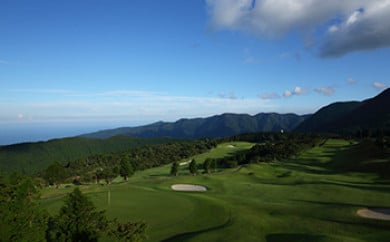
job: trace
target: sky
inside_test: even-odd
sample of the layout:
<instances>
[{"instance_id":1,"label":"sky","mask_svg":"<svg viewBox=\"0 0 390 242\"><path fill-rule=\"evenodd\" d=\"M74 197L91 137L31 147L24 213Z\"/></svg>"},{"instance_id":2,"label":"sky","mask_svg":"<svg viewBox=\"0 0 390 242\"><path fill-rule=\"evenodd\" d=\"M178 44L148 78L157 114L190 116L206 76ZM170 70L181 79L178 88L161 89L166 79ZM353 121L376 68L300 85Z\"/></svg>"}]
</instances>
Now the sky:
<instances>
[{"instance_id":1,"label":"sky","mask_svg":"<svg viewBox=\"0 0 390 242\"><path fill-rule=\"evenodd\" d=\"M101 129L148 124L157 121L174 121L181 118L205 117L225 113L247 113L252 115L262 112L294 113L301 114L313 113L321 107L337 101L361 100L375 96L390 85L390 0L199 0L147 0L74 0L60 1L0 0L0 145L21 142L76 135Z\"/></svg>"}]
</instances>

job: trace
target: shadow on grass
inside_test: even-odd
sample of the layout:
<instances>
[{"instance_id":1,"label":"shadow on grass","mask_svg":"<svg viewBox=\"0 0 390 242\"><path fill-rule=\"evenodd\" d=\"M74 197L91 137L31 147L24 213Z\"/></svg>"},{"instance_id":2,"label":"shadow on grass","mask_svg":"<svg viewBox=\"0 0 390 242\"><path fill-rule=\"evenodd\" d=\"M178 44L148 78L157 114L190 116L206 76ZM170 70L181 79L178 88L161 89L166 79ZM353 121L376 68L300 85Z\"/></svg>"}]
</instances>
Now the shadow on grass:
<instances>
[{"instance_id":1,"label":"shadow on grass","mask_svg":"<svg viewBox=\"0 0 390 242\"><path fill-rule=\"evenodd\" d=\"M321 242L328 241L324 235L320 235L301 233L276 233L274 234L268 234L266 237L266 241L269 242L287 242L285 241L292 242Z\"/></svg>"},{"instance_id":2,"label":"shadow on grass","mask_svg":"<svg viewBox=\"0 0 390 242\"><path fill-rule=\"evenodd\" d=\"M373 219L368 219L359 217L356 215L357 216L353 219L345 217L343 220L343 217L333 218L318 218L320 219L327 222L337 223L347 225L367 227L369 227L377 229L388 230L390 231L390 221L379 220ZM333 208L344 207L354 209L352 208L361 207L367 207L367 204L348 203L332 202L313 201L305 200L298 200L294 199L290 201L294 201L306 203L318 205L322 205ZM381 209L383 208L382 206Z\"/></svg>"},{"instance_id":3,"label":"shadow on grass","mask_svg":"<svg viewBox=\"0 0 390 242\"><path fill-rule=\"evenodd\" d=\"M287 162L282 162L284 167L296 171L314 174L339 174L345 172L351 172L370 173L377 174L379 177L378 181L385 179L390 179L390 159L389 155L382 152L379 149L372 141L363 141L362 143L346 146L336 146L338 145L325 144L325 150L318 153L309 151L301 157L292 159Z\"/></svg>"},{"instance_id":4,"label":"shadow on grass","mask_svg":"<svg viewBox=\"0 0 390 242\"><path fill-rule=\"evenodd\" d=\"M357 221L348 221L340 219L334 218L336 219L322 219L323 221L341 224L346 225L356 226L360 226L363 228L371 228L383 230L388 231L390 231L390 222L388 221L379 220L373 219L361 218Z\"/></svg>"},{"instance_id":5,"label":"shadow on grass","mask_svg":"<svg viewBox=\"0 0 390 242\"><path fill-rule=\"evenodd\" d=\"M184 241L191 238L196 236L202 233L218 230L229 226L234 223L233 222L231 215L231 213L229 213L229 216L226 222L220 225L217 225L217 226L204 229L196 231L188 232L175 235L164 240L161 241L163 242L167 242Z\"/></svg>"}]
</instances>

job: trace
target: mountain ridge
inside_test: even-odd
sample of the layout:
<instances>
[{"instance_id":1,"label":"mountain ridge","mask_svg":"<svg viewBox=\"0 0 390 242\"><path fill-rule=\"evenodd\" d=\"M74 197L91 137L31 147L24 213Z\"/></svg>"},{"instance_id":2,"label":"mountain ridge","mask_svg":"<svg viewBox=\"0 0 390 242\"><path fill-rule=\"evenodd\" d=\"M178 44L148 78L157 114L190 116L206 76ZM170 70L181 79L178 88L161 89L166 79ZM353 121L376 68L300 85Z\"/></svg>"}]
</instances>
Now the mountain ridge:
<instances>
[{"instance_id":1,"label":"mountain ridge","mask_svg":"<svg viewBox=\"0 0 390 242\"><path fill-rule=\"evenodd\" d=\"M291 113L284 114L272 113L260 113L253 115L245 114L225 113L203 118L183 118L173 122L163 122L161 121L146 125L133 127L122 127L114 129L103 130L91 133L80 135L83 137L105 139L117 135L126 135L140 137L161 137L184 138L192 139L203 138L213 138L224 137L252 132L273 132L282 130L291 131L300 123L311 115L299 115Z\"/></svg>"},{"instance_id":2,"label":"mountain ridge","mask_svg":"<svg viewBox=\"0 0 390 242\"><path fill-rule=\"evenodd\" d=\"M308 132L314 132L353 133L363 129L377 129L390 130L390 87L375 96L361 101L340 102L332 103L320 109L303 122L298 125L295 131Z\"/></svg>"}]
</instances>

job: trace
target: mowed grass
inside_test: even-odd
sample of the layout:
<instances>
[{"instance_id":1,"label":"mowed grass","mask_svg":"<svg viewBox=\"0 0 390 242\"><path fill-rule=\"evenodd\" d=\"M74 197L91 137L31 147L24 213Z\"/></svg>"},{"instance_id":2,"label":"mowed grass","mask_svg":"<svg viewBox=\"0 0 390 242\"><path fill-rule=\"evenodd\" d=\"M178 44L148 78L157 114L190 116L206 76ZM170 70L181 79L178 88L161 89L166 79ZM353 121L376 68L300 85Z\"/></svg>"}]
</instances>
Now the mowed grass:
<instances>
[{"instance_id":1,"label":"mowed grass","mask_svg":"<svg viewBox=\"0 0 390 242\"><path fill-rule=\"evenodd\" d=\"M106 209L108 217L123 220L143 220L149 224L148 241L269 241L390 241L390 222L361 218L356 215L356 210L363 207L390 207L390 181L372 173L340 172L334 169L334 163L349 158L344 155L354 145L342 140L329 140L321 147L316 147L305 152L298 157L287 161L247 165L239 169L223 170L211 175L192 176L182 171L179 177L168 177L170 165L139 172L126 183L105 186L97 185L81 186L99 209ZM193 157L200 163L207 157L221 157L232 154L234 149L247 149L254 145L249 143L237 145L233 149L230 143L221 145L209 152ZM176 192L171 190L170 186L177 183L199 184L207 186L209 190L203 193L191 192ZM52 214L56 213L62 204L61 196L42 200L42 206L47 208ZM61 189L48 189L43 191L43 196L52 196L73 190L71 187Z\"/></svg>"}]
</instances>

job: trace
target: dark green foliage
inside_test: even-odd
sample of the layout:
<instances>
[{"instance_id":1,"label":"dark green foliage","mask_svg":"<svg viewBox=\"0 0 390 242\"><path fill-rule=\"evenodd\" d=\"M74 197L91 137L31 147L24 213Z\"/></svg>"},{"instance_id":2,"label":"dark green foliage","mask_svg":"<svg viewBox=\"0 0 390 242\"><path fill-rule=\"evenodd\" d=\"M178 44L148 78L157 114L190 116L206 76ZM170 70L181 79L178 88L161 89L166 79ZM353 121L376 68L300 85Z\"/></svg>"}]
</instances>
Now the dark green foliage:
<instances>
[{"instance_id":1,"label":"dark green foliage","mask_svg":"<svg viewBox=\"0 0 390 242\"><path fill-rule=\"evenodd\" d=\"M206 158L203 164L203 167L205 171L205 173L209 174L211 173L212 165L212 160L211 158L207 158L207 160Z\"/></svg>"},{"instance_id":2,"label":"dark green foliage","mask_svg":"<svg viewBox=\"0 0 390 242\"><path fill-rule=\"evenodd\" d=\"M66 168L69 179L80 175L80 182L89 182L94 181L98 182L103 179L108 183L118 174L118 166L120 173L121 162L127 161L131 167L129 175L132 174L131 169L136 170L141 170L165 164L169 164L173 161L178 161L196 154L203 153L216 146L216 142L214 140L206 139L205 140L189 141L184 141L166 144L154 145L135 148L126 152L122 152L91 156L70 162Z\"/></svg>"},{"instance_id":3,"label":"dark green foliage","mask_svg":"<svg viewBox=\"0 0 390 242\"><path fill-rule=\"evenodd\" d=\"M198 170L197 164L194 158L190 163L189 166L189 170L191 174L196 175Z\"/></svg>"},{"instance_id":4,"label":"dark green foliage","mask_svg":"<svg viewBox=\"0 0 390 242\"><path fill-rule=\"evenodd\" d=\"M38 193L34 186L33 182L29 179L14 174L8 179L0 177L0 241L43 241L43 240L47 226L47 214L41 210L37 203L35 201L39 198Z\"/></svg>"},{"instance_id":5,"label":"dark green foliage","mask_svg":"<svg viewBox=\"0 0 390 242\"><path fill-rule=\"evenodd\" d=\"M5 146L0 146L0 170L4 173L11 174L14 170L24 174L30 175L43 170L55 161L64 164L79 159L84 159L89 156L98 155L114 152L123 152L133 148L147 145L168 143L174 140L167 138L160 138L148 139L125 136L117 136L105 140L99 139L92 139L79 137L58 139L52 140L46 142L28 143L17 144Z\"/></svg>"},{"instance_id":6,"label":"dark green foliage","mask_svg":"<svg viewBox=\"0 0 390 242\"><path fill-rule=\"evenodd\" d=\"M57 162L56 162L52 164L45 170L43 178L47 181L47 183L51 185L57 185L63 182L68 176L66 168L65 169L64 165L60 164Z\"/></svg>"},{"instance_id":7,"label":"dark green foliage","mask_svg":"<svg viewBox=\"0 0 390 242\"><path fill-rule=\"evenodd\" d=\"M109 223L104 214L104 211L98 211L91 201L85 196L81 192L77 187L73 192L68 195L65 200L65 205L60 210L59 214L50 220L49 227L47 234L47 241L97 241L101 234L103 232L107 231Z\"/></svg>"},{"instance_id":8,"label":"dark green foliage","mask_svg":"<svg viewBox=\"0 0 390 242\"><path fill-rule=\"evenodd\" d=\"M142 241L147 238L146 237L146 231L148 227L146 223L142 222L134 222L136 223L129 222L123 223L115 222L113 227L109 232L110 235L114 238L115 238L115 241L132 242L138 242Z\"/></svg>"},{"instance_id":9,"label":"dark green foliage","mask_svg":"<svg viewBox=\"0 0 390 242\"><path fill-rule=\"evenodd\" d=\"M281 161L298 155L303 151L319 144L323 140L320 136L314 135L300 134L288 133L290 134L270 133L261 133L257 134L248 134L239 136L231 137L234 141L244 141L259 142L250 149L246 151L237 153L233 155L224 158L216 159L219 167L226 168L233 168L239 165L262 162L277 161L275 160ZM228 141L225 138L224 141Z\"/></svg>"},{"instance_id":10,"label":"dark green foliage","mask_svg":"<svg viewBox=\"0 0 390 242\"><path fill-rule=\"evenodd\" d=\"M134 174L134 170L130 162L124 159L123 158L120 162L119 173L125 180L126 182L128 179L128 177Z\"/></svg>"},{"instance_id":11,"label":"dark green foliage","mask_svg":"<svg viewBox=\"0 0 390 242\"><path fill-rule=\"evenodd\" d=\"M178 171L179 165L177 161L176 161L172 163L170 174L173 176L177 176L178 175Z\"/></svg>"}]
</instances>

